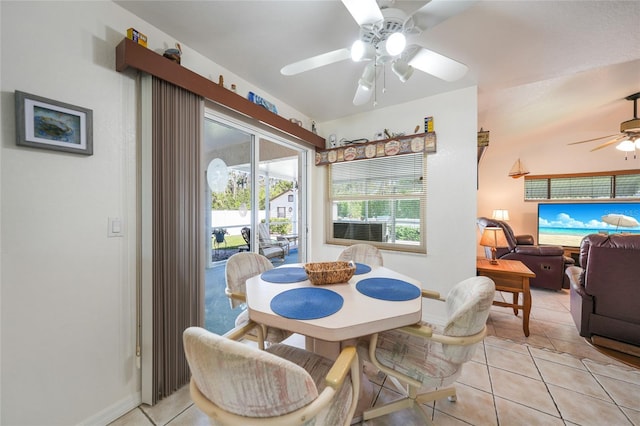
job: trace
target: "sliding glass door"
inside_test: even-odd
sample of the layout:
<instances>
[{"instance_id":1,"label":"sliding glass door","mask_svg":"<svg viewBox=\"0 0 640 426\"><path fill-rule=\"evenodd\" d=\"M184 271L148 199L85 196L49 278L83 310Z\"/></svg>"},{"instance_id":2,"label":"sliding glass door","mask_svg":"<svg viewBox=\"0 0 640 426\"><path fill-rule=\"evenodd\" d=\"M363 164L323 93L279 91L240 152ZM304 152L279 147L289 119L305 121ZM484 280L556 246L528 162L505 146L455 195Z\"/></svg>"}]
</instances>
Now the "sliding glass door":
<instances>
[{"instance_id":1,"label":"sliding glass door","mask_svg":"<svg viewBox=\"0 0 640 426\"><path fill-rule=\"evenodd\" d=\"M205 198L204 207L206 252L208 256L205 266L204 314L205 328L219 334L223 334L234 326L235 319L241 311L240 307L232 309L225 295L225 269L226 259L240 250L248 247L242 235L242 228L252 228L252 187L251 163L255 135L206 116L204 123L204 145L203 154L206 173Z\"/></svg>"},{"instance_id":2,"label":"sliding glass door","mask_svg":"<svg viewBox=\"0 0 640 426\"><path fill-rule=\"evenodd\" d=\"M302 189L305 181L307 150L279 135L274 135L209 111L205 114L203 158L203 168L206 172L205 215L206 250L207 255L204 298L205 328L222 335L234 326L236 318L245 307L231 308L225 293L225 261L234 254L244 251L256 252L266 256L275 266L303 261L306 223L303 214L306 204Z\"/></svg>"}]
</instances>

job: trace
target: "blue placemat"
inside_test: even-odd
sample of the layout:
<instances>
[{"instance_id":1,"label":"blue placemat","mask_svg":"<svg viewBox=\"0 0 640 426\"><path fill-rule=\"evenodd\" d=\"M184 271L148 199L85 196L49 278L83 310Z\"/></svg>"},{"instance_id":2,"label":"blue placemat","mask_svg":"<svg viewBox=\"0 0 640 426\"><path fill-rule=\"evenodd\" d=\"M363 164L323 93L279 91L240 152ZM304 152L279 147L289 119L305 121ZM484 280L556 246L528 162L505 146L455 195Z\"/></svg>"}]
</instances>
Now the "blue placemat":
<instances>
[{"instance_id":1,"label":"blue placemat","mask_svg":"<svg viewBox=\"0 0 640 426\"><path fill-rule=\"evenodd\" d=\"M292 283L304 281L308 279L306 272L303 267L279 267L264 272L261 275L262 280L273 283Z\"/></svg>"},{"instance_id":2,"label":"blue placemat","mask_svg":"<svg viewBox=\"0 0 640 426\"><path fill-rule=\"evenodd\" d=\"M301 320L310 320L325 317L334 314L342 308L343 304L343 297L335 292L327 289L314 287L304 287L285 291L275 296L271 301L270 306L273 312L286 318Z\"/></svg>"},{"instance_id":3,"label":"blue placemat","mask_svg":"<svg viewBox=\"0 0 640 426\"><path fill-rule=\"evenodd\" d=\"M377 277L360 280L356 285L356 289L361 293L370 297L383 300L394 301L405 301L414 299L421 296L421 290L417 287L405 281L391 278Z\"/></svg>"},{"instance_id":4,"label":"blue placemat","mask_svg":"<svg viewBox=\"0 0 640 426\"><path fill-rule=\"evenodd\" d=\"M365 274L371 271L371 267L365 264L359 263L355 263L356 267L356 269L354 273L356 275Z\"/></svg>"}]
</instances>

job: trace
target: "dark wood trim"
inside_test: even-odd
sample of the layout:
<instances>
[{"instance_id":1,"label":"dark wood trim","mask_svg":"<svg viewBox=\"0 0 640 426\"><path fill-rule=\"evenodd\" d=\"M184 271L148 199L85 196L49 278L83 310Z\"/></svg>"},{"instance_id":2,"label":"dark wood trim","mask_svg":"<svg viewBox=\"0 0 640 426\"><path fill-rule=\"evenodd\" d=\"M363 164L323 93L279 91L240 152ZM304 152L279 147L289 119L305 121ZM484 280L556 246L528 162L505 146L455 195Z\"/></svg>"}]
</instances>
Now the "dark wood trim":
<instances>
[{"instance_id":1,"label":"dark wood trim","mask_svg":"<svg viewBox=\"0 0 640 426\"><path fill-rule=\"evenodd\" d=\"M630 174L640 174L640 169L633 169L629 170L608 171L596 172L588 172L568 174L558 174L536 175L530 175L524 176L525 180L538 179L570 178L578 177L601 176L625 175Z\"/></svg>"},{"instance_id":2,"label":"dark wood trim","mask_svg":"<svg viewBox=\"0 0 640 426\"><path fill-rule=\"evenodd\" d=\"M435 132L427 132L419 134L398 136L394 138L354 144L323 150L316 148L316 153L315 166L322 166L346 162L410 154L415 154L419 152L427 153L436 153L436 136ZM417 137L422 143L422 147L419 151L413 146L413 142ZM391 147L386 144L395 144L395 150L391 151L386 150ZM371 148L373 151L366 151Z\"/></svg>"},{"instance_id":3,"label":"dark wood trim","mask_svg":"<svg viewBox=\"0 0 640 426\"><path fill-rule=\"evenodd\" d=\"M129 39L125 38L116 48L116 71L121 72L131 68L150 74L226 107L241 113L297 138L304 142L312 145L317 149L325 149L325 139L298 125L272 112L178 64Z\"/></svg>"}]
</instances>

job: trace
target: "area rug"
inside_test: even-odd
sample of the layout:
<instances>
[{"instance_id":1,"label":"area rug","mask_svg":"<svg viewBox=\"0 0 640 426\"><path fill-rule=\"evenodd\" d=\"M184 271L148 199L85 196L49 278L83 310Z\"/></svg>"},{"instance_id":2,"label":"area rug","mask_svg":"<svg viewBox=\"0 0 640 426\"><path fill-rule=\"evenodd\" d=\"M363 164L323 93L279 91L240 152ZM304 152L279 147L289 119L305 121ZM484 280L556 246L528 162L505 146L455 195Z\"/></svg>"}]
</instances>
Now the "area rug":
<instances>
[{"instance_id":1,"label":"area rug","mask_svg":"<svg viewBox=\"0 0 640 426\"><path fill-rule=\"evenodd\" d=\"M212 252L212 261L214 262L226 260L232 255L239 252L239 248L232 248L228 249L224 248L226 249L213 249Z\"/></svg>"}]
</instances>

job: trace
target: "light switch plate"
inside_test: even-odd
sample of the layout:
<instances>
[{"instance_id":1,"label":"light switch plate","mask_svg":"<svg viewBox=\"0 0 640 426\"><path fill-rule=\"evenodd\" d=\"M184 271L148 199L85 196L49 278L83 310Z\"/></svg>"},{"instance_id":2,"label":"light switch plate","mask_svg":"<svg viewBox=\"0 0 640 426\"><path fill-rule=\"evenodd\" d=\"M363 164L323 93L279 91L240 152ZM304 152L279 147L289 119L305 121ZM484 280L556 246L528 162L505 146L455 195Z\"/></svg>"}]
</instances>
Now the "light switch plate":
<instances>
[{"instance_id":1,"label":"light switch plate","mask_svg":"<svg viewBox=\"0 0 640 426\"><path fill-rule=\"evenodd\" d=\"M119 217L108 217L108 237L121 237L124 235L123 230L123 220Z\"/></svg>"}]
</instances>

